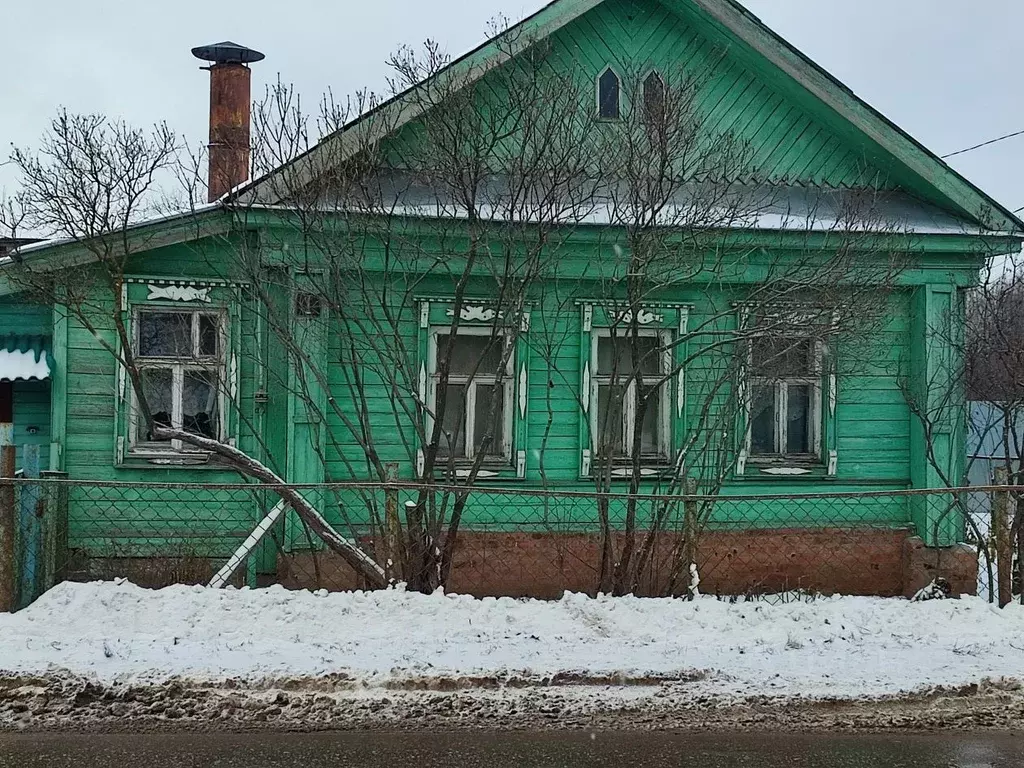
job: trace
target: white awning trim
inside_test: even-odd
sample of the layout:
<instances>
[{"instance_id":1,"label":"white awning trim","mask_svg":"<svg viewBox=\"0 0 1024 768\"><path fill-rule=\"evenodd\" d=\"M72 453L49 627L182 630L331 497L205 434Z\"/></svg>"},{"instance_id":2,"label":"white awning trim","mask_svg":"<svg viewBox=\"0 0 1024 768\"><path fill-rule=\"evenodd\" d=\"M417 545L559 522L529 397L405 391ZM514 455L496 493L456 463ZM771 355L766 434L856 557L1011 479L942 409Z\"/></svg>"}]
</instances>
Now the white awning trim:
<instances>
[{"instance_id":1,"label":"white awning trim","mask_svg":"<svg viewBox=\"0 0 1024 768\"><path fill-rule=\"evenodd\" d=\"M33 350L21 351L11 351L0 348L0 381L46 380L51 376L46 351L40 352L37 361L36 354Z\"/></svg>"}]
</instances>

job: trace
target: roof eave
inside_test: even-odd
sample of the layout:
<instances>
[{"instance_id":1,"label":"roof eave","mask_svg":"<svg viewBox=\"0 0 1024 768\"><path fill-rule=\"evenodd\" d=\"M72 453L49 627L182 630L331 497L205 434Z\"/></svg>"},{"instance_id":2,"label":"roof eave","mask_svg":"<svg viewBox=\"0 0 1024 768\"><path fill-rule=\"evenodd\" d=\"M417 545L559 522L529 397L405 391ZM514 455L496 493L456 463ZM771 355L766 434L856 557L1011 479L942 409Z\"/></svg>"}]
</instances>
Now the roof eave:
<instances>
[{"instance_id":1,"label":"roof eave","mask_svg":"<svg viewBox=\"0 0 1024 768\"><path fill-rule=\"evenodd\" d=\"M190 240L227 233L234 225L226 207L221 202L186 212L141 222L127 227L128 247L132 253L140 253ZM28 265L37 270L45 272L85 265L98 259L96 252L89 247L93 241L66 239L55 241L48 241L20 249L4 259L0 259L0 297L22 292L25 288L16 281L3 273L13 265ZM122 233L112 233L119 237Z\"/></svg>"},{"instance_id":2,"label":"roof eave","mask_svg":"<svg viewBox=\"0 0 1024 768\"><path fill-rule=\"evenodd\" d=\"M940 193L963 214L988 230L1024 234L1024 221L955 170L929 149L868 103L854 94L850 89L734 0L690 0L725 28L730 30L754 50L805 88L815 97L846 119Z\"/></svg>"}]
</instances>

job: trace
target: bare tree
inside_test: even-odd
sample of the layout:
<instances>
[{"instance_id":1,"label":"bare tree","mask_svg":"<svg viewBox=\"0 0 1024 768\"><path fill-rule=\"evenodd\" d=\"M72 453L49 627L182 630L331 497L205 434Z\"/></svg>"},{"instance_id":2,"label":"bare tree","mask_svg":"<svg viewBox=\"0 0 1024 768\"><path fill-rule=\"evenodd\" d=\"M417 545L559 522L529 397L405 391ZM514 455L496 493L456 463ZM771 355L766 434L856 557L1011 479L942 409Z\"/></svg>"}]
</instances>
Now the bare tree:
<instances>
[{"instance_id":1,"label":"bare tree","mask_svg":"<svg viewBox=\"0 0 1024 768\"><path fill-rule=\"evenodd\" d=\"M381 483L393 478L392 460L414 467L413 479L422 488L405 507L404 519L389 518L369 493L363 501L379 539L396 538L402 542L382 556L397 577L426 592L447 582L469 493L442 489L457 484L468 489L480 478L525 473L524 447L515 445L510 427L523 372L531 329L543 322L537 298L555 274L557 243L582 219L593 196L587 149L592 123L580 118L581 90L572 78L549 64L545 45L527 46L521 36L507 35L499 40L508 51L529 48L521 57L467 85L468 75L457 71L433 43L420 54L405 48L392 57L392 97L403 96L402 110L419 116L414 126L399 125L386 100L365 93L340 106L325 98L318 119L309 119L288 88L274 88L256 110L257 133L267 144L255 153L276 168L285 156L304 156L305 164L269 171L270 202L287 206L293 227L282 237L294 239L275 279L268 280L257 258L244 265L250 280L259 274L261 312L300 373L290 384L294 395L321 411L327 453L340 459L325 475L335 482L369 476ZM310 356L287 312L275 311L275 296L281 286L320 312L339 342L328 357ZM238 203L236 216L254 216L269 199ZM390 403L380 415L382 393ZM332 369L343 378L331 384ZM315 390L331 392L318 400Z\"/></svg>"},{"instance_id":2,"label":"bare tree","mask_svg":"<svg viewBox=\"0 0 1024 768\"><path fill-rule=\"evenodd\" d=\"M707 136L699 110L703 80L682 74L636 79L631 90L644 94L608 124L593 120L590 90L549 64L547 47L514 37L503 39L511 63L482 75L453 68L434 44L420 54L403 49L390 60L395 75L388 98L364 93L339 106L328 96L315 119L305 114L291 89L278 86L256 107L257 163L266 165L262 196L238 200L233 210L242 223L268 206L287 209L290 225L280 236L276 266L269 271L259 249L240 253L240 273L254 288L264 322L291 360L296 375L277 384L315 412L322 440L315 445L326 480L394 479L394 460L410 466L419 489L400 515L367 491L360 512L350 515L340 498L336 503L355 536L368 518L388 573L425 592L447 583L470 490L482 478L502 476L524 460L509 431L520 353L527 348L548 367L548 418L537 459L544 483L553 391L563 386L573 393L586 421L592 408L601 413L588 423L593 458L582 470L603 494L627 482L628 498L620 521L603 495L597 509L603 537L598 589L620 593L640 590L663 534L678 523L684 493L714 495L740 462L749 403L743 389L755 338L793 340L773 345L760 373L802 348L829 349L811 365L834 365L836 344L846 338L844 358L851 369L861 340L880 321L908 244L898 224L884 219L881 192L808 195L797 210L771 186L750 183L757 176L751 149L731 133ZM631 405L599 406L600 392L566 379L557 361L580 337L563 319L585 302L602 308L613 352L605 386ZM686 377L687 436L680 447L662 452L654 489L679 501L660 502L641 520L641 489L650 486L645 424L667 415L664 394L679 377ZM683 521L665 592L690 575L699 533L715 507L710 501L697 507L699 519ZM682 296L695 321L652 347L647 321L653 305ZM338 345L324 356L293 320L293 299L316 316ZM761 227L796 230L803 240L778 253L742 242ZM603 257L580 268L572 235L594 223Z\"/></svg>"},{"instance_id":3,"label":"bare tree","mask_svg":"<svg viewBox=\"0 0 1024 768\"><path fill-rule=\"evenodd\" d=\"M602 534L599 590L619 594L648 590L676 592L685 587L695 561L699 535L714 510L714 497L734 471L748 462L751 408L759 393L747 382L758 377L765 387L781 379L800 356L812 390L834 370L840 345L846 370L853 370L865 344L886 314L888 297L901 271L910 241L901 223L885 216L885 194L873 188L847 194L822 190L791 199L785 189L754 181L762 176L752 147L730 131L709 132L702 110L707 78L682 72L648 73L638 70L624 79L630 92L639 96L618 108L617 119L602 131L596 150L595 210L606 225L603 254L569 288L575 300L587 304L583 325L595 335L592 369L580 392L581 417L588 426L590 448L582 469L600 493L597 510ZM806 445L765 451L771 456L794 452L827 463L808 426ZM772 249L751 243L753 234L789 231L789 246ZM653 563L657 547L670 531L677 542L666 569ZM673 440L669 411L685 417L685 435ZM609 493L623 487L627 498L615 511ZM652 570L669 572L667 584L651 585ZM668 498L649 505L642 498L644 488ZM684 495L703 497L701 504L683 504Z\"/></svg>"},{"instance_id":4,"label":"bare tree","mask_svg":"<svg viewBox=\"0 0 1024 768\"><path fill-rule=\"evenodd\" d=\"M139 418L152 440L178 441L215 456L226 467L258 482L271 485L299 517L371 584L384 585L383 571L357 547L336 533L319 512L296 490L286 486L279 475L245 452L196 425L173 424L166 416L155 416L146 382L147 370L140 360L127 320L126 290L132 259L159 244L139 224L152 215L161 199L160 184L181 168L181 141L163 124L147 132L95 115L72 115L64 110L54 119L37 152L15 149L11 158L23 178L19 200L24 212L24 222L40 233L65 241L52 263L38 264L31 258L16 257L5 266L5 278L45 301L60 304L112 357L133 391L131 418ZM191 329L175 328L170 335L174 338L190 335Z\"/></svg>"},{"instance_id":5,"label":"bare tree","mask_svg":"<svg viewBox=\"0 0 1024 768\"><path fill-rule=\"evenodd\" d=\"M969 402L974 404L968 426L975 444L982 448L987 445L998 446L990 468L990 481L999 485L1020 486L1024 478L1021 460L1024 435L1024 276L1018 259L990 261L979 287L968 295L966 311L967 323L965 358L966 391ZM1024 601L1021 564L1024 560L1024 510L1021 506L1019 493L1004 494L994 509L990 548L998 561L998 591L1000 605L1007 605L1016 594ZM968 456L968 473L971 464L982 456Z\"/></svg>"}]
</instances>

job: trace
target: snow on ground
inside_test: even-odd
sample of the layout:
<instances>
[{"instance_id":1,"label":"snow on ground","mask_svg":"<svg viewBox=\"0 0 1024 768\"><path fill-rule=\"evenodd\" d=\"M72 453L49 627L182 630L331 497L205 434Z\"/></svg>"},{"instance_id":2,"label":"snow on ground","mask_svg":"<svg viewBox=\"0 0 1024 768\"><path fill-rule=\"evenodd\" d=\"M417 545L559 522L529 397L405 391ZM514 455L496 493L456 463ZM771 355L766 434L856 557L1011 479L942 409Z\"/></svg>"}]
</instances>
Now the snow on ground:
<instances>
[{"instance_id":1,"label":"snow on ground","mask_svg":"<svg viewBox=\"0 0 1024 768\"><path fill-rule=\"evenodd\" d=\"M158 682L177 676L205 682L237 677L253 684L272 679L344 674L371 689L433 678L482 677L543 679L555 675L689 678L697 670L708 675L692 683L694 694L728 696L769 695L860 698L980 682L987 678L1024 678L1024 608L1000 611L977 599L915 603L895 599L833 598L776 605L761 602L730 604L707 596L694 601L568 596L557 602L419 595L398 590L339 594L290 592L278 587L262 590L219 590L180 586L150 592L125 582L59 585L26 611L0 617L0 671L23 674L48 673L57 668L104 682Z\"/></svg>"}]
</instances>

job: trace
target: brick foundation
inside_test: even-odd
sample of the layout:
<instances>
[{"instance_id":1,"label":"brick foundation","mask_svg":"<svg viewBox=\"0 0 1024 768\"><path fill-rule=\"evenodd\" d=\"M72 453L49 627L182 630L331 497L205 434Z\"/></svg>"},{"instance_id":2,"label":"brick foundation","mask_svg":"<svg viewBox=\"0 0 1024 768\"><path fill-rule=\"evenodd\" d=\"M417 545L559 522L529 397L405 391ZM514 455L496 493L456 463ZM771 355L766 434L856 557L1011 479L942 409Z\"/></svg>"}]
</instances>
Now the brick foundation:
<instances>
[{"instance_id":1,"label":"brick foundation","mask_svg":"<svg viewBox=\"0 0 1024 768\"><path fill-rule=\"evenodd\" d=\"M976 552L971 546L963 545L947 548L928 548L920 537L909 537L903 542L904 562L904 595L910 597L937 578L944 578L950 585L953 595L976 595L978 576L978 557Z\"/></svg>"},{"instance_id":2,"label":"brick foundation","mask_svg":"<svg viewBox=\"0 0 1024 768\"><path fill-rule=\"evenodd\" d=\"M977 570L975 553L967 547L931 551L906 530L855 529L851 530L782 530L703 533L698 556L702 593L730 595L761 594L800 589L828 594L892 596L911 595L938 575L949 579L955 594L974 594ZM598 586L599 538L594 535L531 533L462 533L448 590L476 596L558 598L566 591L594 593ZM279 559L278 580L290 588L358 589L361 585L349 567L332 553L298 553ZM658 537L641 592L645 594L685 593L689 579L685 573L674 573L678 538L670 533Z\"/></svg>"}]
</instances>

